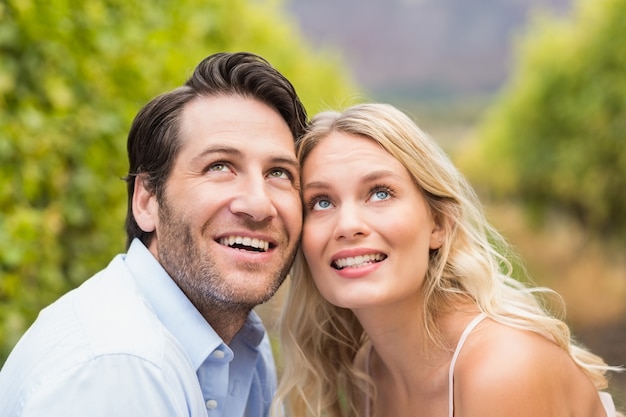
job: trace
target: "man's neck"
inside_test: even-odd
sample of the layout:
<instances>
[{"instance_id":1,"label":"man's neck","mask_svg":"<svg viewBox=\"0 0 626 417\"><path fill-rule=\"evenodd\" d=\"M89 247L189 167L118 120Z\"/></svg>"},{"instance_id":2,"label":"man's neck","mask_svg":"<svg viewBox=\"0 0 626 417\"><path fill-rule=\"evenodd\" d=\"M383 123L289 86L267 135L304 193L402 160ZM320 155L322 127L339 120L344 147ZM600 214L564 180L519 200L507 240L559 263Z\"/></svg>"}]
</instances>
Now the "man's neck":
<instances>
[{"instance_id":1,"label":"man's neck","mask_svg":"<svg viewBox=\"0 0 626 417\"><path fill-rule=\"evenodd\" d=\"M215 332L219 335L226 344L229 344L245 323L250 312L250 308L224 308L224 306L219 306L214 305L210 306L205 306L199 311Z\"/></svg>"}]
</instances>

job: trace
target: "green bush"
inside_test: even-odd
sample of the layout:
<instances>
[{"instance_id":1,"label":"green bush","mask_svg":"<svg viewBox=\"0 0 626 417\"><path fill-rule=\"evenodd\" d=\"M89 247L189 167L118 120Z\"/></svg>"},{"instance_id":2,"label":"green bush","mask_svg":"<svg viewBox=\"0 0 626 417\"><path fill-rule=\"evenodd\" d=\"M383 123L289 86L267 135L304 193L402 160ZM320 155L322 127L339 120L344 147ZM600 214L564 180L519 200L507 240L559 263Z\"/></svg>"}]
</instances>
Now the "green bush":
<instances>
[{"instance_id":1,"label":"green bush","mask_svg":"<svg viewBox=\"0 0 626 417\"><path fill-rule=\"evenodd\" d=\"M485 184L498 196L512 197L524 202L533 220L542 221L548 211L556 209L578 220L591 233L626 238L626 135L626 0L598 0L593 2L580 0L573 15L562 20L538 14L523 36L513 77L493 106L479 129L480 147L471 169L475 180Z\"/></svg>"},{"instance_id":2,"label":"green bush","mask_svg":"<svg viewBox=\"0 0 626 417\"><path fill-rule=\"evenodd\" d=\"M313 52L275 1L201 0L162 1L92 0L85 2L62 0L5 0L0 8L0 364L41 308L106 265L111 257L124 250L125 236L123 225L126 204L125 183L119 179L127 173L126 135L134 115L151 97L182 84L202 58L216 51L249 50L263 55L295 84L310 114L327 105L335 105L354 95L357 89L341 68L341 61L329 52Z\"/></svg>"}]
</instances>

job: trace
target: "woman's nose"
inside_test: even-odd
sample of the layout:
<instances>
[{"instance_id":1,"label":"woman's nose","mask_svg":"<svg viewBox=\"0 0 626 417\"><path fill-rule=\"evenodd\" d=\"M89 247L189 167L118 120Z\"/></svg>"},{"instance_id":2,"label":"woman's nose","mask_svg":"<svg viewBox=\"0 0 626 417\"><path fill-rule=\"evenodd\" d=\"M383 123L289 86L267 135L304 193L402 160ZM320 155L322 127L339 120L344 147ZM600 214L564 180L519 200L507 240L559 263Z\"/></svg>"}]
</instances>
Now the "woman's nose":
<instances>
[{"instance_id":1,"label":"woman's nose","mask_svg":"<svg viewBox=\"0 0 626 417\"><path fill-rule=\"evenodd\" d=\"M368 236L371 230L361 209L355 204L343 204L337 211L337 221L335 227L335 239L351 239Z\"/></svg>"}]
</instances>

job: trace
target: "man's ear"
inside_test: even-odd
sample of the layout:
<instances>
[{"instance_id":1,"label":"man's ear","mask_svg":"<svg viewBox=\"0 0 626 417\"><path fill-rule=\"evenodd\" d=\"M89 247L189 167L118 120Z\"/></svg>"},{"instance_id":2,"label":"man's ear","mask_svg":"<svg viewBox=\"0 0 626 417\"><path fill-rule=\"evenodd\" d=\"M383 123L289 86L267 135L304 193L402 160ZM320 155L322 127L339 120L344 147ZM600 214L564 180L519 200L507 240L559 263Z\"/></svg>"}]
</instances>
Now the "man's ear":
<instances>
[{"instance_id":1,"label":"man's ear","mask_svg":"<svg viewBox=\"0 0 626 417\"><path fill-rule=\"evenodd\" d=\"M155 230L158 223L158 203L155 194L147 189L145 185L145 181L143 177L136 175L134 183L134 190L132 202L132 209L135 220L140 228L145 232L152 232Z\"/></svg>"},{"instance_id":2,"label":"man's ear","mask_svg":"<svg viewBox=\"0 0 626 417\"><path fill-rule=\"evenodd\" d=\"M439 218L435 218L434 226L431 232L430 243L430 249L433 250L439 249L443 244L445 240L446 236L446 229L442 223L442 220Z\"/></svg>"}]
</instances>

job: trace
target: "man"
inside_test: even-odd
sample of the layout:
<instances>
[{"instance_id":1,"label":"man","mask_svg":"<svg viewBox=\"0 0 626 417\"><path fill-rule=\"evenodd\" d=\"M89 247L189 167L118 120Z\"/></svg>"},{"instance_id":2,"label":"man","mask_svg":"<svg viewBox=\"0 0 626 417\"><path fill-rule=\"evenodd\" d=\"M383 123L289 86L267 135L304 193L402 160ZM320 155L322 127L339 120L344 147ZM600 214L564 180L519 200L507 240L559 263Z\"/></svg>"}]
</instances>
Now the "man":
<instances>
[{"instance_id":1,"label":"man","mask_svg":"<svg viewBox=\"0 0 626 417\"><path fill-rule=\"evenodd\" d=\"M219 53L203 60L184 86L153 99L137 114L128 136L129 173L128 177L127 254L116 256L106 268L46 308L16 346L0 373L0 414L4 416L266 416L276 385L275 368L267 335L253 307L270 299L287 275L299 241L302 224L298 169L293 142L303 132L307 115L291 84L262 58L248 53Z\"/></svg>"}]
</instances>

